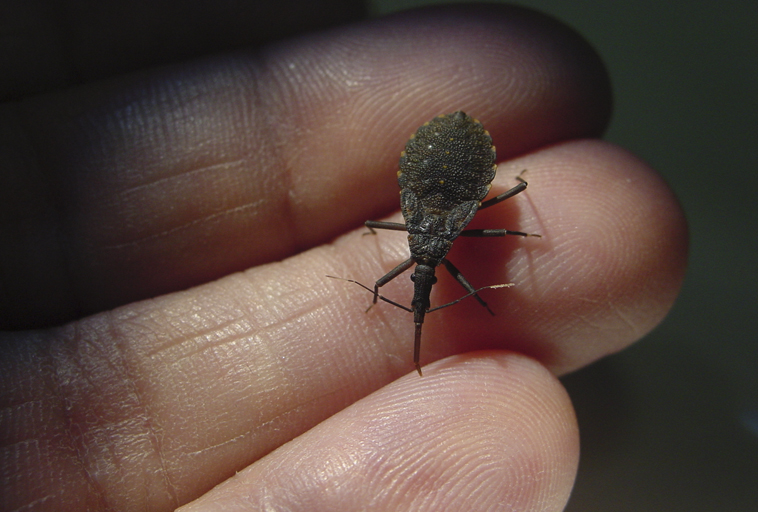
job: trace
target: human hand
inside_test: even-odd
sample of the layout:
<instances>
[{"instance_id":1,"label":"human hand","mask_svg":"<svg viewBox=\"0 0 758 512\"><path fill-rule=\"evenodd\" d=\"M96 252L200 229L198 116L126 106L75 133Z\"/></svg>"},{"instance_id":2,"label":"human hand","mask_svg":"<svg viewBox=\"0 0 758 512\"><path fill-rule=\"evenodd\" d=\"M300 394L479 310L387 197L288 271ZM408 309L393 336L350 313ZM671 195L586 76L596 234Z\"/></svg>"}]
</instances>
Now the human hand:
<instances>
[{"instance_id":1,"label":"human hand","mask_svg":"<svg viewBox=\"0 0 758 512\"><path fill-rule=\"evenodd\" d=\"M657 174L625 151L596 139L607 123L611 101L603 68L584 44L561 27L537 15L506 7L436 9L404 14L273 45L256 54L237 54L150 72L23 104L23 116L44 156L49 186L57 199L76 297L85 311L125 304L54 329L5 334L0 383L4 407L3 508L166 510L196 500L185 509L390 510L562 510L574 481L579 437L570 403L556 377L635 342L663 318L679 290L686 259L686 226L676 200ZM363 237L362 221L398 210L396 162L408 135L432 116L460 109L480 119L492 134L501 164L492 193L507 189L521 169L528 169L529 190L478 215L470 227L504 227L542 234L542 239L458 239L450 257L474 285L514 282L513 288L485 292L495 318L470 301L430 314L424 327L423 379L412 366L412 318L385 303L363 313L372 296L356 286L324 277L330 273L370 283L408 255L403 233ZM442 272L433 299L441 303L461 295L457 284ZM401 276L382 293L409 303L411 282ZM53 279L49 296L62 297Z\"/></svg>"}]
</instances>

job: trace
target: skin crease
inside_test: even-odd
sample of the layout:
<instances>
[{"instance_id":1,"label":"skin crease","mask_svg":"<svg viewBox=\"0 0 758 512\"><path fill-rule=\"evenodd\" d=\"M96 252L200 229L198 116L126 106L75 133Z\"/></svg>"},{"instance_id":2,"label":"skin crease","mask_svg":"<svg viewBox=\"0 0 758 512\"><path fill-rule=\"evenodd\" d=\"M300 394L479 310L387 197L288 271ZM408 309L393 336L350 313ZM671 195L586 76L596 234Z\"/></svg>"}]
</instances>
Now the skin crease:
<instances>
[{"instance_id":1,"label":"skin crease","mask_svg":"<svg viewBox=\"0 0 758 512\"><path fill-rule=\"evenodd\" d=\"M678 294L686 263L687 226L674 195L654 171L625 150L598 140L610 115L610 93L604 69L587 45L565 28L535 13L502 6L429 9L337 28L264 47L151 70L33 98L0 110L3 146L14 150L17 193L3 202L6 233L23 218L24 233L2 257L11 288L34 290L18 296L16 311L32 311L22 323L37 330L4 333L0 366L2 457L0 508L7 510L170 510L187 503L187 510L563 510L578 464L578 431L570 401L556 377L630 345L660 323ZM478 118L491 133L501 161L491 194L507 190L524 168L528 191L477 215L470 228L502 227L542 234L542 239L460 239L448 256L475 286L514 282L513 288L485 291L494 318L472 300L429 314L424 327L421 379L412 368L412 321L407 313L382 303L365 313L371 294L330 274L370 283L408 256L403 232L364 237L363 220L383 218L398 209L397 158L408 136L432 116L460 109ZM431 302L441 304L462 295L460 286L441 269ZM403 303L410 299L411 281L403 274L381 292ZM24 126L20 144L13 127Z\"/></svg>"}]
</instances>

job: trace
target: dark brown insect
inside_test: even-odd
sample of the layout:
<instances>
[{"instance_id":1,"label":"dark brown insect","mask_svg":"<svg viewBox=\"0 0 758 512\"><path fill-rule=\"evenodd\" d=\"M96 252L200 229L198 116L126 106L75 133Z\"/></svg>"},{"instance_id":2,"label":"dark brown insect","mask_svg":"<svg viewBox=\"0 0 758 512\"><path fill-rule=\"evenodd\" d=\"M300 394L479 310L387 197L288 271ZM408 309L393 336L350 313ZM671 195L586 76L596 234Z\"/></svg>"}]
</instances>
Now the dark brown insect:
<instances>
[{"instance_id":1,"label":"dark brown insect","mask_svg":"<svg viewBox=\"0 0 758 512\"><path fill-rule=\"evenodd\" d=\"M475 236L480 237L514 235L521 236L540 236L503 229L463 230L479 210L490 207L518 194L527 188L527 183L519 177L515 187L483 203L496 173L496 152L489 134L480 122L459 111L451 114L439 116L421 126L408 142L400 158L398 179L401 190L401 210L406 224L380 221L366 221L365 225L375 234L374 228L407 231L410 251L410 257L375 282L373 305L380 299L413 313L415 326L414 361L418 374L422 374L419 362L422 327L426 313L454 304L472 294L490 313L495 315L477 292L483 289L475 289L446 256L457 236ZM464 297L444 305L430 308L430 293L436 281L435 270L441 263L468 292ZM414 293L410 308L389 300L378 293L380 288L415 264L415 268L411 278L414 283ZM494 285L485 288L496 288L510 285Z\"/></svg>"}]
</instances>

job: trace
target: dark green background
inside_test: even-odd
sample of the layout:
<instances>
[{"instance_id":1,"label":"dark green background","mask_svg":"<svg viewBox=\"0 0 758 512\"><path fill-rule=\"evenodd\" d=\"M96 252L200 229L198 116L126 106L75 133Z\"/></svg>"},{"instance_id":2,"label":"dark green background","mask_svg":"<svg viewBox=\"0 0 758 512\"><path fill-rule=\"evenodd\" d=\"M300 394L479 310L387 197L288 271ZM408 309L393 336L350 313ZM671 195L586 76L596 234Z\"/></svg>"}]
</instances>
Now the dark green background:
<instances>
[{"instance_id":1,"label":"dark green background","mask_svg":"<svg viewBox=\"0 0 758 512\"><path fill-rule=\"evenodd\" d=\"M684 288L675 308L661 326L634 347L563 379L575 403L582 433L582 456L577 484L567 510L571 512L615 511L724 512L758 511L758 277L758 210L758 1L699 2L675 1L541 1L511 2L545 12L574 28L594 46L608 66L614 88L615 112L606 139L634 151L662 173L681 200L689 220L691 236L690 265ZM383 14L436 1L372 0L373 14Z\"/></svg>"}]
</instances>

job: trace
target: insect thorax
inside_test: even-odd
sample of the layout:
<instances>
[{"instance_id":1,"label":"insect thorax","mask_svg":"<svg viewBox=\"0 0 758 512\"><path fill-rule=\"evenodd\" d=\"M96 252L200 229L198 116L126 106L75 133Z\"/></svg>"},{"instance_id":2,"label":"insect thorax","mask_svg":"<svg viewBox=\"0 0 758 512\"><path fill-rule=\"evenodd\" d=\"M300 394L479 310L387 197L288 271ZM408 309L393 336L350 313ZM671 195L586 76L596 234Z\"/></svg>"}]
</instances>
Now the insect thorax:
<instances>
[{"instance_id":1,"label":"insect thorax","mask_svg":"<svg viewBox=\"0 0 758 512\"><path fill-rule=\"evenodd\" d=\"M403 190L401 194L401 209L405 219L410 251L413 258L418 262L424 262L432 266L437 266L445 258L455 239L475 215L479 205L479 201L467 201L440 213L424 207L411 190Z\"/></svg>"},{"instance_id":2,"label":"insect thorax","mask_svg":"<svg viewBox=\"0 0 758 512\"><path fill-rule=\"evenodd\" d=\"M409 233L408 238L409 246L411 254L416 262L425 264L434 267L438 266L445 257L452 246L452 241L450 241L438 236L425 234L413 234Z\"/></svg>"}]
</instances>

